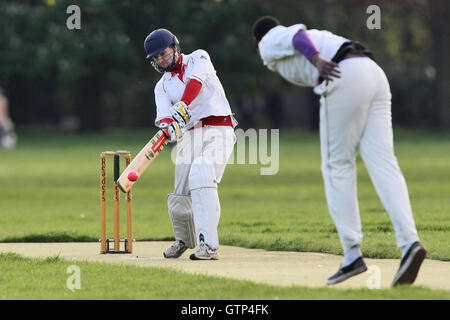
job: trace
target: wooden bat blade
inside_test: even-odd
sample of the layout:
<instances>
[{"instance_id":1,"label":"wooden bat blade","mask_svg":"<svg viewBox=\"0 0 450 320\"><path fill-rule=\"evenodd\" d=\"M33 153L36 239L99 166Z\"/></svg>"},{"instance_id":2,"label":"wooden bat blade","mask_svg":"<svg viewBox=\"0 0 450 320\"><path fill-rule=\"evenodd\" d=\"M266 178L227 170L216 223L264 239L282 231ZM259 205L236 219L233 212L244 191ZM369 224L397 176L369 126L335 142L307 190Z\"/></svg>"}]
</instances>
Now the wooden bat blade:
<instances>
[{"instance_id":1,"label":"wooden bat blade","mask_svg":"<svg viewBox=\"0 0 450 320\"><path fill-rule=\"evenodd\" d=\"M118 186L123 192L127 192L131 189L133 185L137 180L131 182L128 178L129 173L133 171L137 173L139 179L147 168L154 160L160 152L168 142L163 130L159 130L141 150L131 162L125 169L120 176L117 181Z\"/></svg>"}]
</instances>

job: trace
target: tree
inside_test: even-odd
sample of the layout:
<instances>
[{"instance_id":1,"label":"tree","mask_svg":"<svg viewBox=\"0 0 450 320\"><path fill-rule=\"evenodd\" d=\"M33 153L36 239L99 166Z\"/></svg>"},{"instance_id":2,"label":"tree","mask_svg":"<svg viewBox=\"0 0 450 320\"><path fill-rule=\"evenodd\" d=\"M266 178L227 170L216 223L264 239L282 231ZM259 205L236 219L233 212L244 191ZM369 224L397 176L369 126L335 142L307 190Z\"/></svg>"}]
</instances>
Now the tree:
<instances>
[{"instance_id":1,"label":"tree","mask_svg":"<svg viewBox=\"0 0 450 320\"><path fill-rule=\"evenodd\" d=\"M450 108L448 90L450 87L450 69L448 61L450 54L450 44L448 40L450 37L450 30L448 20L450 13L450 7L448 1L442 0L429 0L428 5L429 9L428 16L430 28L431 42L431 58L433 66L436 71L436 75L434 79L433 94L434 99L432 101L434 105L433 109L432 126L441 129L450 129Z\"/></svg>"}]
</instances>

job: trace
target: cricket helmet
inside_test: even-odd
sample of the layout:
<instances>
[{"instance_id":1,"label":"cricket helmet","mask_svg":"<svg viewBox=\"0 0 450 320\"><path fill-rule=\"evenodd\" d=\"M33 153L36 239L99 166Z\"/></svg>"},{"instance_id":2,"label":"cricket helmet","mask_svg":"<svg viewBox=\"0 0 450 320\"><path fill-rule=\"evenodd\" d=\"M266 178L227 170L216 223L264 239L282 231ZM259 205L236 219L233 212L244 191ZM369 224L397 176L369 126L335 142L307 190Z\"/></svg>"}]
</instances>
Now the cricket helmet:
<instances>
[{"instance_id":1,"label":"cricket helmet","mask_svg":"<svg viewBox=\"0 0 450 320\"><path fill-rule=\"evenodd\" d=\"M156 29L149 34L146 38L144 42L144 47L147 55L146 56L147 59L164 50L171 45L174 45L179 51L179 43L177 37L170 32L169 30L165 29Z\"/></svg>"}]
</instances>

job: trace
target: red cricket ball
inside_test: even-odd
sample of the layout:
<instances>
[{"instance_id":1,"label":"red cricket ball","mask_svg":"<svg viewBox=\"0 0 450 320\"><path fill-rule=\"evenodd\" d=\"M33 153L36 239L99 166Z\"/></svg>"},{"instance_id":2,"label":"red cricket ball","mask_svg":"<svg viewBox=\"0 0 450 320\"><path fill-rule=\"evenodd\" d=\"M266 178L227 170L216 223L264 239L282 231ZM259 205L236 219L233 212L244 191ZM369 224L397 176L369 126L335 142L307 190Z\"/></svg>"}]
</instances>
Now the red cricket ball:
<instances>
[{"instance_id":1,"label":"red cricket ball","mask_svg":"<svg viewBox=\"0 0 450 320\"><path fill-rule=\"evenodd\" d=\"M137 172L133 171L129 173L128 176L128 180L131 181L135 181L137 180L139 176L138 176Z\"/></svg>"}]
</instances>

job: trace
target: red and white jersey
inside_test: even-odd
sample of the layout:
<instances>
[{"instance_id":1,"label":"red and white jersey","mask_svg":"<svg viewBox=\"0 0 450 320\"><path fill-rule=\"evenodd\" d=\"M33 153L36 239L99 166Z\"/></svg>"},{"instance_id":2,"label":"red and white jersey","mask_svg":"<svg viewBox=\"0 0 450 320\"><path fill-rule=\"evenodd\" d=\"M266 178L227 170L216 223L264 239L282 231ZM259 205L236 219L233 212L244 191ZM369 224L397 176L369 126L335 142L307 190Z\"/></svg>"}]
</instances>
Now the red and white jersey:
<instances>
[{"instance_id":1,"label":"red and white jersey","mask_svg":"<svg viewBox=\"0 0 450 320\"><path fill-rule=\"evenodd\" d=\"M307 31L305 25L301 24L297 24L289 27L279 25L271 29L261 40L258 45L260 54L264 64L272 71L278 72L283 78L292 83L299 86L312 87L316 86L319 75L318 71L314 65L302 54L294 48L292 41L295 34L301 29L305 30L312 40L323 57L330 61L343 43L350 40L330 33L332 32L313 29Z\"/></svg>"},{"instance_id":2,"label":"red and white jersey","mask_svg":"<svg viewBox=\"0 0 450 320\"><path fill-rule=\"evenodd\" d=\"M210 116L226 116L232 114L230 106L220 81L217 76L209 55L205 50L199 49L187 55L181 54L182 58L181 73L165 72L156 85L154 91L157 110L157 115L155 121L156 126L160 126L160 120L164 118L171 118L171 114L169 108L181 100L187 83L190 79L194 79L202 83L202 87L198 95L189 106L191 109L191 119L187 126L188 127L200 119Z\"/></svg>"}]
</instances>

